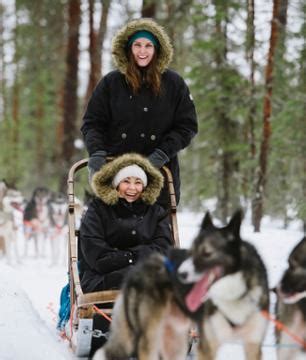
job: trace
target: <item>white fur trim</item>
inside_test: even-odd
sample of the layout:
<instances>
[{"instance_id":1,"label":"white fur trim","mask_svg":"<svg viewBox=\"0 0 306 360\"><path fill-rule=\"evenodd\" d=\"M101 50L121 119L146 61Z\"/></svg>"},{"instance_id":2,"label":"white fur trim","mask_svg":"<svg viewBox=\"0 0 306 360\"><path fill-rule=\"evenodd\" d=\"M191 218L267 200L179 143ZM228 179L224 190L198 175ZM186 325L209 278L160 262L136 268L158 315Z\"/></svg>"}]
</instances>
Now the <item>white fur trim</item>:
<instances>
[{"instance_id":1,"label":"white fur trim","mask_svg":"<svg viewBox=\"0 0 306 360\"><path fill-rule=\"evenodd\" d=\"M114 177L112 184L113 187L116 188L122 180L128 177L132 177L139 178L143 183L144 187L148 186L147 185L147 176L144 170L139 166L135 164L134 165L130 165L125 167L118 171L118 172Z\"/></svg>"}]
</instances>

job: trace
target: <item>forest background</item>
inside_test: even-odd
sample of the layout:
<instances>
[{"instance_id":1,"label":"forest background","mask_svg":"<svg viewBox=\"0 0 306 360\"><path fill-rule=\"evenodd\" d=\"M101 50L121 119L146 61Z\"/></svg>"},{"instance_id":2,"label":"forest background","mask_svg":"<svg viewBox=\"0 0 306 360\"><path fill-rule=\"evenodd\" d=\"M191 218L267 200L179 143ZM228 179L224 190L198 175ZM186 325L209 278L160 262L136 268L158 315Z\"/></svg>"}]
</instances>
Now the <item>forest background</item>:
<instances>
[{"instance_id":1,"label":"forest background","mask_svg":"<svg viewBox=\"0 0 306 360\"><path fill-rule=\"evenodd\" d=\"M111 57L111 40L116 30L130 19L142 16L155 18L165 28L174 43L175 55L171 67L179 72L188 83L196 105L199 124L199 133L188 148L180 153L182 184L182 198L180 207L198 210L204 207L205 200L212 199L215 204L215 215L223 221L239 206L251 211L255 231L259 231L263 214L280 217L285 228L293 219L300 219L306 228L306 6L305 0L142 0L0 0L0 176L29 196L36 186L46 186L55 191L66 191L67 172L73 163L87 156L79 129L82 121L82 115L90 94L101 77L113 68ZM88 187L86 173L79 178L84 188Z\"/></svg>"}]
</instances>

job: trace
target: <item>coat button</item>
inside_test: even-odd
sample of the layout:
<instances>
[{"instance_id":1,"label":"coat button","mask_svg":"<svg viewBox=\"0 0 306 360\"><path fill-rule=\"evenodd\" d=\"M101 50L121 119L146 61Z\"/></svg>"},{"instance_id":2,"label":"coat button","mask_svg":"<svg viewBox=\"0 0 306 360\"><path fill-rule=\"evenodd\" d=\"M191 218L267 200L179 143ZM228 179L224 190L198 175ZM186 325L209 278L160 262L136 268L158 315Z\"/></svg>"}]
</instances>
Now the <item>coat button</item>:
<instances>
[{"instance_id":1,"label":"coat button","mask_svg":"<svg viewBox=\"0 0 306 360\"><path fill-rule=\"evenodd\" d=\"M121 135L122 139L126 139L127 138L127 134L126 133L122 133Z\"/></svg>"},{"instance_id":2,"label":"coat button","mask_svg":"<svg viewBox=\"0 0 306 360\"><path fill-rule=\"evenodd\" d=\"M131 234L132 232L132 235L136 235L136 230L132 230Z\"/></svg>"},{"instance_id":3,"label":"coat button","mask_svg":"<svg viewBox=\"0 0 306 360\"><path fill-rule=\"evenodd\" d=\"M143 134L142 132L140 135L141 138L144 138L145 136L144 132Z\"/></svg>"},{"instance_id":4,"label":"coat button","mask_svg":"<svg viewBox=\"0 0 306 360\"><path fill-rule=\"evenodd\" d=\"M151 135L150 138L150 139L154 141L155 139L156 141L156 136L155 135Z\"/></svg>"},{"instance_id":5,"label":"coat button","mask_svg":"<svg viewBox=\"0 0 306 360\"><path fill-rule=\"evenodd\" d=\"M143 112L148 112L148 108L146 107L145 106L143 110L145 111Z\"/></svg>"}]
</instances>

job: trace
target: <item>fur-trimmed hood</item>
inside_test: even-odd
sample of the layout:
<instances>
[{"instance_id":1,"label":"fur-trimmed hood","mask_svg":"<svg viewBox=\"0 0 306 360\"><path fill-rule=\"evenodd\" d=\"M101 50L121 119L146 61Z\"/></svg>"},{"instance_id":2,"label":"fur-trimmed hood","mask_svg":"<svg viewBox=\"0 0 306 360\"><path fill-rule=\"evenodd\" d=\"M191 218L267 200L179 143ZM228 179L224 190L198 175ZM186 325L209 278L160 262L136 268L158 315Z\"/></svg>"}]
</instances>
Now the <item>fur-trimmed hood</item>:
<instances>
[{"instance_id":1,"label":"fur-trimmed hood","mask_svg":"<svg viewBox=\"0 0 306 360\"><path fill-rule=\"evenodd\" d=\"M170 39L162 27L155 22L151 19L147 18L140 18L142 19L132 20L126 25L118 31L118 33L114 36L112 44L112 53L114 61L118 68L120 72L124 74L126 73L127 65L128 60L126 50L127 43L131 35L140 30L145 30L151 32L158 40L160 45L159 50L157 65L161 73L165 71L170 63L172 59L173 53L173 48Z\"/></svg>"},{"instance_id":2,"label":"fur-trimmed hood","mask_svg":"<svg viewBox=\"0 0 306 360\"><path fill-rule=\"evenodd\" d=\"M93 177L92 186L96 196L100 198L103 202L109 205L113 205L117 203L119 199L118 191L112 187L112 180L119 170L129 165L136 164L144 170L148 179L148 184L141 195L141 199L147 204L151 204L155 203L163 185L163 176L150 162L150 161L138 154L134 153L128 153L130 154L125 154L116 158L102 167Z\"/></svg>"}]
</instances>

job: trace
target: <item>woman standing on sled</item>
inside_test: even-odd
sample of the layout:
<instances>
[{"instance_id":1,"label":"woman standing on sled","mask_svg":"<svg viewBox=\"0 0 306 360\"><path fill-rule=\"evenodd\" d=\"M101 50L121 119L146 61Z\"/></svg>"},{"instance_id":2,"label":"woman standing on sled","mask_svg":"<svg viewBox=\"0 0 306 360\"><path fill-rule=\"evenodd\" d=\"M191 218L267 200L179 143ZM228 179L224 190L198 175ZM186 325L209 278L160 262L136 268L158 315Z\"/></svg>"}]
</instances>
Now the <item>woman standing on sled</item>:
<instances>
[{"instance_id":1,"label":"woman standing on sled","mask_svg":"<svg viewBox=\"0 0 306 360\"><path fill-rule=\"evenodd\" d=\"M118 69L107 74L98 84L92 95L85 113L81 130L84 136L86 147L90 156L88 165L90 177L106 163L106 156L115 156L129 152L136 152L148 157L152 164L158 168L167 165L172 172L177 200L179 202L180 188L179 169L177 153L188 145L193 137L197 132L197 122L195 108L188 87L182 78L175 72L168 69L173 53L172 45L166 33L157 23L150 19L138 19L130 22L119 31L113 40L112 49L113 58ZM158 201L165 204L168 200Z\"/></svg>"},{"instance_id":2,"label":"woman standing on sled","mask_svg":"<svg viewBox=\"0 0 306 360\"><path fill-rule=\"evenodd\" d=\"M125 154L106 164L94 175L92 185L96 196L90 204L81 224L80 230L79 253L81 286L84 292L91 292L119 288L123 278L131 267L140 259L146 257L154 251L165 253L167 249L173 243L167 213L156 201L163 184L163 178L159 171L146 159L137 154Z\"/></svg>"}]
</instances>

